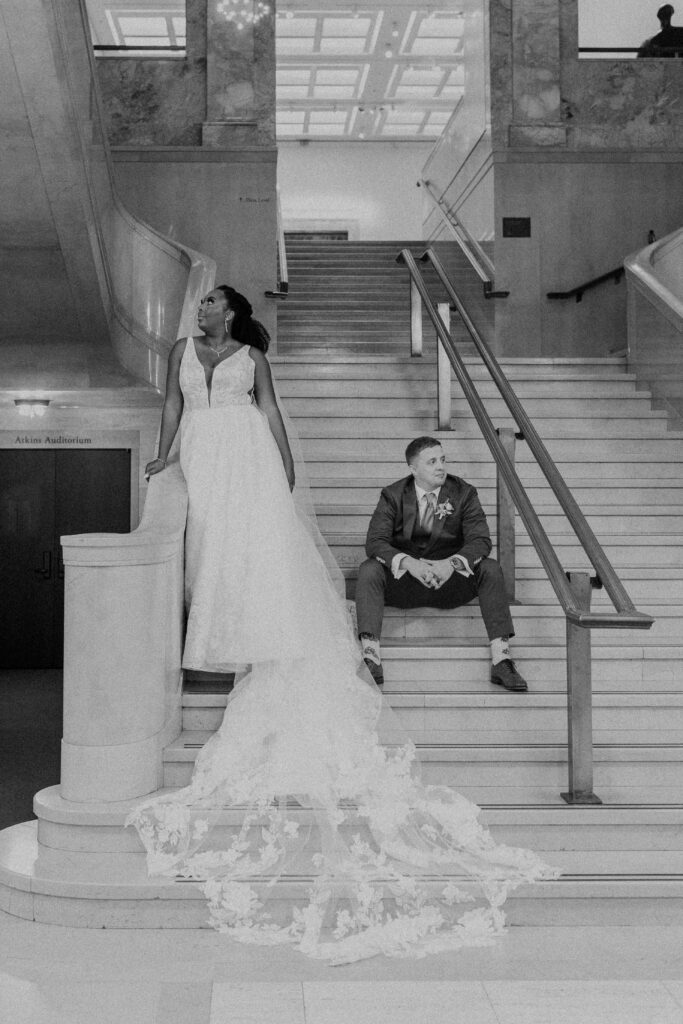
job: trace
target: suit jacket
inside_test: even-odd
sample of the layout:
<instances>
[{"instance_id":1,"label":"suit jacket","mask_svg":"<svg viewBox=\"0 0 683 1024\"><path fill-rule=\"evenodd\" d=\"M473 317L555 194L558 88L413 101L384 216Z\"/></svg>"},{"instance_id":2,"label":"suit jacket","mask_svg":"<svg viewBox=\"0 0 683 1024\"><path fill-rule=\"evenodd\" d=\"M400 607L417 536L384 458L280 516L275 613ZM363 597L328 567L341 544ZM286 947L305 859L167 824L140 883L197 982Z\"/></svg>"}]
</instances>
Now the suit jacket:
<instances>
[{"instance_id":1,"label":"suit jacket","mask_svg":"<svg viewBox=\"0 0 683 1024\"><path fill-rule=\"evenodd\" d=\"M420 549L411 539L419 514L413 475L409 476L383 488L379 501L370 521L366 542L366 555L389 567L395 555L402 553L418 557L437 559L459 554L467 559L472 569L490 553L492 547L488 525L475 488L461 478L448 474L440 489L438 506L450 501L454 511L442 517L435 515L432 533L426 548Z\"/></svg>"}]
</instances>

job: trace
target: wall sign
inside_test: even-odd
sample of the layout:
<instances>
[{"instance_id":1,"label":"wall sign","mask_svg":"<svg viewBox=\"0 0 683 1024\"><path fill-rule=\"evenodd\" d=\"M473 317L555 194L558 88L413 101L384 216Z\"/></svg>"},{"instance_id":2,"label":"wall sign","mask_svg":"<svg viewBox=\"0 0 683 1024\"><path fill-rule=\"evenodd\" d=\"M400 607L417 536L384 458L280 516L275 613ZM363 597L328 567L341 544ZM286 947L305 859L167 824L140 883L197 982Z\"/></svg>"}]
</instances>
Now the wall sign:
<instances>
[{"instance_id":1,"label":"wall sign","mask_svg":"<svg viewBox=\"0 0 683 1024\"><path fill-rule=\"evenodd\" d=\"M138 448L140 443L140 435L138 431L89 431L81 433L66 429L40 430L36 429L28 430L17 429L16 431L0 431L0 448L42 448L46 449L65 448Z\"/></svg>"},{"instance_id":2,"label":"wall sign","mask_svg":"<svg viewBox=\"0 0 683 1024\"><path fill-rule=\"evenodd\" d=\"M529 217L503 217L503 237L510 238L527 238L531 237L531 226Z\"/></svg>"}]
</instances>

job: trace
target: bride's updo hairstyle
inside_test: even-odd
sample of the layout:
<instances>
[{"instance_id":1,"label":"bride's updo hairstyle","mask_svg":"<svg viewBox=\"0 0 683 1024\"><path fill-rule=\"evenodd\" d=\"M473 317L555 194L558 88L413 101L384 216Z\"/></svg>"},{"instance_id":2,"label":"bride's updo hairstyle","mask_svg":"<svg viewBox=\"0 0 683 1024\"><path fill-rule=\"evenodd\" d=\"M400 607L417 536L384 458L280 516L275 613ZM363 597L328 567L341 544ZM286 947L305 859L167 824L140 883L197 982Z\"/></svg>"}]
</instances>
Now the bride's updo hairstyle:
<instances>
[{"instance_id":1,"label":"bride's updo hairstyle","mask_svg":"<svg viewBox=\"0 0 683 1024\"><path fill-rule=\"evenodd\" d=\"M268 348L270 336L263 324L252 316L253 310L249 301L241 294L231 287L226 285L220 285L217 289L225 296L229 307L234 313L230 331L231 337L239 342L259 349L265 353Z\"/></svg>"}]
</instances>

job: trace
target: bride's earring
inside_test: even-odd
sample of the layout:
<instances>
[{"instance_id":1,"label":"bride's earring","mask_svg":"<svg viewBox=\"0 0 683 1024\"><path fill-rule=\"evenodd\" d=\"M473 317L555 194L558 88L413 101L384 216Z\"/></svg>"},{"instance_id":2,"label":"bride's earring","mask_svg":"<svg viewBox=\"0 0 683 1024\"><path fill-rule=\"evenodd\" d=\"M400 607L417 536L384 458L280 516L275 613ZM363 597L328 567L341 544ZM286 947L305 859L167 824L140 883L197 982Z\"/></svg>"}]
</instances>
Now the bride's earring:
<instances>
[{"instance_id":1,"label":"bride's earring","mask_svg":"<svg viewBox=\"0 0 683 1024\"><path fill-rule=\"evenodd\" d=\"M226 332L228 331L232 320L233 319L233 315L228 315L226 314L224 321L225 328Z\"/></svg>"}]
</instances>

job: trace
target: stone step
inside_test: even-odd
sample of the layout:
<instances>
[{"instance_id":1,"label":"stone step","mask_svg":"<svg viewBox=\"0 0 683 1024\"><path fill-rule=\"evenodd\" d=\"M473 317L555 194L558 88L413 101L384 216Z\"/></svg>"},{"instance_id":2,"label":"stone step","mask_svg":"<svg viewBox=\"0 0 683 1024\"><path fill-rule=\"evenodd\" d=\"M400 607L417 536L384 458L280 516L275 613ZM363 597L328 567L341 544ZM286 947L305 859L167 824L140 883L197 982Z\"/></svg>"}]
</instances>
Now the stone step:
<instances>
[{"instance_id":1,"label":"stone step","mask_svg":"<svg viewBox=\"0 0 683 1024\"><path fill-rule=\"evenodd\" d=\"M593 530L599 535L608 531L610 536L625 534L636 534L641 530L651 535L669 535L674 536L683 532L683 512L668 507L660 512L637 512L621 513L616 509L603 509L598 512L581 509ZM341 510L337 505L332 509L318 506L317 515L320 528L323 534L361 531L366 528L375 506L355 505ZM574 532L564 513L560 509L552 511L543 507L535 508L549 536L556 537ZM492 507L484 505L492 535L495 534L496 515ZM516 515L517 534L522 535L525 531L521 517Z\"/></svg>"},{"instance_id":2,"label":"stone step","mask_svg":"<svg viewBox=\"0 0 683 1024\"><path fill-rule=\"evenodd\" d=\"M529 790L526 803L514 806L482 807L481 819L499 842L549 851L569 850L582 851L679 851L682 807L654 807L599 805L590 808L570 807L558 798L548 804L537 803L535 791ZM122 828L125 819L140 798L114 804L102 803L77 804L62 799L57 785L38 792L34 800L34 812L38 818L37 835L40 846L55 850L71 850L75 852L135 852L141 849L135 830ZM288 805L288 813L303 825L311 824L313 816L310 811L291 801ZM220 813L219 821L234 827L241 824L245 808L233 808Z\"/></svg>"},{"instance_id":3,"label":"stone step","mask_svg":"<svg viewBox=\"0 0 683 1024\"><path fill-rule=\"evenodd\" d=\"M683 459L683 437L666 435L660 438L639 438L622 440L618 438L551 438L546 440L546 446L551 457L561 469L565 461L584 460L583 465L610 461L634 464L645 462L652 464L677 463ZM384 463L396 458L396 453L404 451L407 444L413 439L413 434L391 438L301 438L303 456L307 461L332 463L343 462ZM450 445L459 452L458 464L469 460L479 461L492 458L485 441L478 438L444 436L444 432L434 431L434 436L443 442L448 459ZM516 454L516 464L520 466L535 461L525 445L519 445Z\"/></svg>"},{"instance_id":4,"label":"stone step","mask_svg":"<svg viewBox=\"0 0 683 1024\"><path fill-rule=\"evenodd\" d=\"M480 642L485 636L484 626L478 608L468 605L439 616L429 614L437 609L421 609L407 612L387 608L382 629L382 640L386 643L398 639L414 640L421 638L435 641L447 637L463 642ZM675 643L682 635L683 621L680 606L654 606L648 604L643 610L656 619L651 629L619 629L619 642L624 647L658 645L662 643ZM565 637L566 625L564 614L558 605L556 614L547 608L532 609L531 615L520 615L520 608L526 606L515 606L512 611L517 642L528 644L537 643L560 642ZM614 645L613 629L592 629L592 647L598 647L602 644Z\"/></svg>"},{"instance_id":5,"label":"stone step","mask_svg":"<svg viewBox=\"0 0 683 1024\"><path fill-rule=\"evenodd\" d=\"M683 565L671 571L679 573L676 579L669 574L663 579L652 578L651 569L619 569L619 576L631 599L639 606L654 603L676 606L683 604ZM525 603L552 603L555 599L552 587L547 577L529 579L521 578L519 573L526 570L518 570L515 595L518 602ZM357 567L345 567L342 571L346 581L346 595L349 600L355 599L357 574ZM595 590L592 594L591 606L594 610L598 608L612 608L610 599L605 590ZM637 571L648 573L650 578L635 580L631 574ZM670 573L669 569L660 571Z\"/></svg>"},{"instance_id":6,"label":"stone step","mask_svg":"<svg viewBox=\"0 0 683 1024\"><path fill-rule=\"evenodd\" d=\"M402 725L410 735L423 733L447 738L449 742L488 743L498 733L500 738L522 742L566 743L567 711L565 695L531 692L523 696L502 692L496 687L488 687L498 692L428 693L417 691L387 692L386 697ZM595 693L593 703L593 734L595 742L683 743L683 694L673 691L666 693ZM183 730L216 730L221 724L228 699L228 694L184 693L183 698Z\"/></svg>"},{"instance_id":7,"label":"stone step","mask_svg":"<svg viewBox=\"0 0 683 1024\"><path fill-rule=\"evenodd\" d=\"M649 567L655 572L661 567L680 567L683 563L683 547L672 545L671 536L642 537L631 535L619 535L608 538L600 538L604 552L614 567L620 572L622 568ZM327 534L325 539L342 571L348 567L357 568L365 558L365 532L357 534ZM566 535L550 538L559 561L567 570L582 571L592 571L588 560L579 544ZM519 568L540 567L540 559L528 538L520 533L516 545L516 563ZM497 557L495 544L491 556Z\"/></svg>"},{"instance_id":8,"label":"stone step","mask_svg":"<svg viewBox=\"0 0 683 1024\"><path fill-rule=\"evenodd\" d=\"M299 368L313 375L333 373L342 377L363 376L363 367L373 366L392 377L394 369L399 376L402 372L419 373L422 366L435 364L435 357L415 357L395 355L355 357L328 348L318 356L309 354L299 357L283 356L277 353L269 353L269 361L278 375L283 371L292 370L292 375L297 376ZM509 379L542 377L549 375L554 379L561 379L567 374L592 376L606 372L626 375L626 361L620 357L548 357L544 358L510 357L505 356L498 360ZM463 360L471 376L489 379L488 372L472 346L471 353L463 354Z\"/></svg>"},{"instance_id":9,"label":"stone step","mask_svg":"<svg viewBox=\"0 0 683 1024\"><path fill-rule=\"evenodd\" d=\"M198 882L148 878L144 855L136 852L97 855L48 849L37 843L35 822L27 822L4 831L0 836L0 907L13 915L42 923L91 928L208 928L206 903ZM512 894L505 907L509 924L542 925L642 925L676 923L683 903L683 883L665 852L658 856L655 851L622 851L612 859L603 857L599 850L572 856L572 851L556 852L555 860L562 861L566 876L558 881L521 887ZM311 883L310 877L284 875L268 893L275 921L279 919L278 907L288 916L294 904L304 900ZM449 876L444 876L434 884L441 888ZM648 860L657 870L647 871ZM622 859L626 871L618 870Z\"/></svg>"},{"instance_id":10,"label":"stone step","mask_svg":"<svg viewBox=\"0 0 683 1024\"><path fill-rule=\"evenodd\" d=\"M363 419L362 429L371 437L376 435L375 431L393 431L393 436L411 434L427 425L431 432L437 431L437 410L436 397L419 394L409 398L375 398L367 397L349 398L317 397L313 394L305 397L284 397L282 401L285 409L297 424L319 418L337 420L348 428L357 419ZM525 409L541 438L558 419L573 431L585 432L586 428L581 426L581 421L589 421L594 432L608 428L622 430L632 424L632 435L655 433L665 435L668 430L664 418L657 413L652 415L648 403L640 398L627 398L600 400L531 399L525 402ZM481 432L465 400L456 396L451 406L451 429L477 437ZM489 398L483 404L496 426L516 426L502 399ZM320 424L313 422L311 426L319 428Z\"/></svg>"},{"instance_id":11,"label":"stone step","mask_svg":"<svg viewBox=\"0 0 683 1024\"><path fill-rule=\"evenodd\" d=\"M596 480L573 479L570 490L582 509L589 508L594 509L631 506L640 507L683 506L683 484L665 478L658 481L652 479L649 486L625 485L613 480L607 480L604 487L596 487ZM357 485L347 478L315 478L311 483L316 508L323 508L329 505L340 505L344 502L364 504L374 508L382 488L386 482L383 478L377 477ZM546 483L527 487L527 492L533 505L552 502L560 508ZM494 482L486 481L477 486L480 500L489 507L495 506L496 490Z\"/></svg>"},{"instance_id":12,"label":"stone step","mask_svg":"<svg viewBox=\"0 0 683 1024\"><path fill-rule=\"evenodd\" d=\"M382 382L381 390L373 379L346 380L312 380L282 379L278 384L281 397L339 398L344 397L355 398L366 397L376 400L380 398L436 398L436 380L391 379ZM577 375L571 380L521 380L516 382L515 391L520 400L535 398L563 398L581 399L592 398L603 400L609 397L626 398L636 398L635 382L631 375L604 374L604 379L597 379L596 375L587 376ZM493 381L481 380L477 386L482 398L499 398L499 393Z\"/></svg>"},{"instance_id":13,"label":"stone step","mask_svg":"<svg viewBox=\"0 0 683 1024\"><path fill-rule=\"evenodd\" d=\"M490 660L487 640L482 637L478 643L466 645L442 637L428 641L386 640L382 644L386 694L410 692L437 693L467 693L488 694L492 693L489 682ZM680 663L683 656L683 647L676 644L664 645L622 645L619 637L613 635L611 643L592 647L592 684L594 693L639 695L678 692L680 684ZM566 700L566 646L561 642L528 644L516 637L512 644L513 655L517 661L534 694L548 693L559 694Z\"/></svg>"},{"instance_id":14,"label":"stone step","mask_svg":"<svg viewBox=\"0 0 683 1024\"><path fill-rule=\"evenodd\" d=\"M562 459L560 470L565 482L571 487L576 479L586 482L592 479L597 487L626 487L635 480L637 486L646 486L652 479L661 485L662 477L673 485L677 483L678 475L675 460L659 461L640 459L629 462L623 460L597 461L577 461L573 459ZM355 486L368 486L368 481L378 488L408 475L406 464L400 457L378 461L360 458L354 462L350 459L325 460L319 457L307 459L306 467L311 483L316 486L319 479L351 482ZM495 484L496 467L490 454L482 451L468 453L466 457L458 455L458 444L442 438L440 440L449 459L449 471L467 480L477 487ZM524 486L548 486L540 467L534 462L519 461L516 468Z\"/></svg>"},{"instance_id":15,"label":"stone step","mask_svg":"<svg viewBox=\"0 0 683 1024\"><path fill-rule=\"evenodd\" d=\"M433 735L416 735L415 739L423 779L426 783L451 786L460 791L465 787L489 788L496 790L510 786L514 788L533 786L555 787L557 794L567 788L567 744L498 742L491 745L441 742ZM623 793L622 803L628 800L628 791L633 787L647 791L651 786L673 791L678 787L678 801L683 783L683 744L596 744L593 751L595 787L596 793L603 786ZM197 753L213 733L209 731L183 731L176 741L166 747L164 753L164 787L184 786L189 783Z\"/></svg>"},{"instance_id":16,"label":"stone step","mask_svg":"<svg viewBox=\"0 0 683 1024\"><path fill-rule=\"evenodd\" d=\"M439 430L436 408L425 415L405 415L400 420L395 416L383 415L382 409L374 409L371 416L366 409L361 415L352 416L347 408L342 416L336 414L336 410L317 410L317 415L295 413L289 406L286 410L291 417L301 438L395 438L398 429L413 436L418 436ZM607 439L681 438L683 435L668 431L666 420L662 418L611 417L607 414L579 417L534 417L534 425L542 440L561 438L591 439L600 443ZM450 418L451 429L461 438L480 440L482 434L475 420L464 413L456 413ZM516 424L510 417L502 415L495 418L496 427L516 428Z\"/></svg>"}]
</instances>

